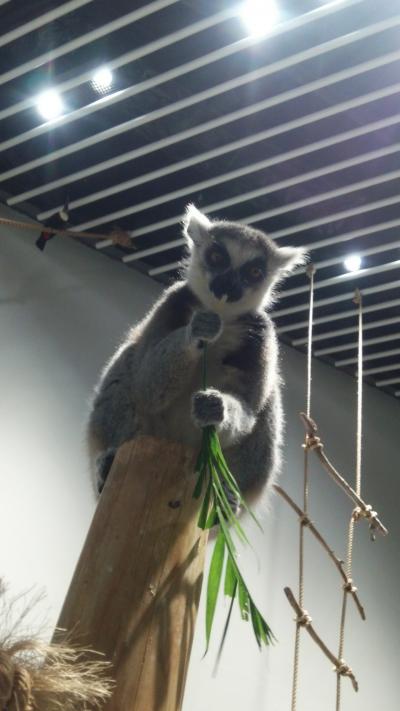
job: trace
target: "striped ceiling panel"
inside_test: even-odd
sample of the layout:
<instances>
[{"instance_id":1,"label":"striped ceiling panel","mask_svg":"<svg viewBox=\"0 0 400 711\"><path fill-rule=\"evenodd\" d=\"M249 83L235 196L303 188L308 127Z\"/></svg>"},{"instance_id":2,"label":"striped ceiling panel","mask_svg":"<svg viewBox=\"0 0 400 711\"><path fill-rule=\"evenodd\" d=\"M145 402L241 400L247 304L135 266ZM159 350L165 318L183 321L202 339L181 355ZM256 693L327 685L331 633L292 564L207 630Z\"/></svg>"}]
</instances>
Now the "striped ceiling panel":
<instances>
[{"instance_id":1,"label":"striped ceiling panel","mask_svg":"<svg viewBox=\"0 0 400 711\"><path fill-rule=\"evenodd\" d=\"M400 160L400 4L394 0L343 0L335 2L296 0L264 0L238 3L231 0L156 0L149 2L90 0L36 0L35 4L0 0L0 196L3 202L49 225L68 200L71 229L94 233L82 242L165 283L176 278L184 246L179 222L189 200L212 216L245 222L266 230L282 245L307 245L316 268L314 355L352 374L356 367L357 317L352 300L356 286L362 291L365 310L365 378L371 383L400 398ZM285 282L274 315L282 340L304 350L307 334L308 281L302 269ZM133 237L130 246L116 245L108 235L117 227ZM355 252L363 260L357 272L347 272L343 261ZM58 112L58 116L43 118L38 109L39 96L47 111ZM95 82L95 72L105 66L112 75ZM57 92L58 108L52 105L48 91Z\"/></svg>"}]
</instances>

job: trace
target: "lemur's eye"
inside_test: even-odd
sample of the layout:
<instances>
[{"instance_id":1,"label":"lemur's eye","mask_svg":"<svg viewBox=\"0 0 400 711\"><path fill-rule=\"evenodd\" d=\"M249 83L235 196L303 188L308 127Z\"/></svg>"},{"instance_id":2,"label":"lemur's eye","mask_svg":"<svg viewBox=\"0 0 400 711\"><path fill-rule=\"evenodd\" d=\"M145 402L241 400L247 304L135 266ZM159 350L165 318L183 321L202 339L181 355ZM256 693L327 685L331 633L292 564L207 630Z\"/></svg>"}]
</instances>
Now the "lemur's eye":
<instances>
[{"instance_id":1,"label":"lemur's eye","mask_svg":"<svg viewBox=\"0 0 400 711\"><path fill-rule=\"evenodd\" d=\"M263 276L263 272L260 267L253 266L250 270L249 277L250 275L251 279L255 281L261 279Z\"/></svg>"},{"instance_id":2,"label":"lemur's eye","mask_svg":"<svg viewBox=\"0 0 400 711\"><path fill-rule=\"evenodd\" d=\"M228 267L230 263L230 259L228 254L226 250L220 245L212 245L206 254L206 259L207 263L211 268L220 269L224 269Z\"/></svg>"},{"instance_id":3,"label":"lemur's eye","mask_svg":"<svg viewBox=\"0 0 400 711\"><path fill-rule=\"evenodd\" d=\"M216 266L221 265L225 260L224 261L224 256L219 252L215 250L210 252L209 259L210 263Z\"/></svg>"},{"instance_id":4,"label":"lemur's eye","mask_svg":"<svg viewBox=\"0 0 400 711\"><path fill-rule=\"evenodd\" d=\"M246 263L241 269L241 277L244 284L249 285L256 285L257 283L262 281L266 273L266 265L264 260L260 258L256 258Z\"/></svg>"}]
</instances>

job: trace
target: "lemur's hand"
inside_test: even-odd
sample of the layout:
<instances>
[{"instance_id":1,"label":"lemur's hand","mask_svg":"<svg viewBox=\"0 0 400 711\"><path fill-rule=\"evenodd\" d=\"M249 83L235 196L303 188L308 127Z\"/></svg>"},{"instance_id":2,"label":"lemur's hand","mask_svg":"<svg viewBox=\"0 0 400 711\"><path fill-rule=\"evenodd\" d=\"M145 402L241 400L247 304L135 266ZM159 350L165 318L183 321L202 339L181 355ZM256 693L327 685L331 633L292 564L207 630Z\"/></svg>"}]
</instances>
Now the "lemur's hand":
<instances>
[{"instance_id":1,"label":"lemur's hand","mask_svg":"<svg viewBox=\"0 0 400 711\"><path fill-rule=\"evenodd\" d=\"M217 313L210 311L199 311L194 312L190 325L190 332L192 340L197 340L209 342L215 341L222 334L222 322L220 317Z\"/></svg>"},{"instance_id":2,"label":"lemur's hand","mask_svg":"<svg viewBox=\"0 0 400 711\"><path fill-rule=\"evenodd\" d=\"M209 425L218 425L223 422L225 415L225 406L222 394L217 390L212 388L208 388L204 391L200 391L194 394L192 400L192 418L197 426L202 427Z\"/></svg>"}]
</instances>

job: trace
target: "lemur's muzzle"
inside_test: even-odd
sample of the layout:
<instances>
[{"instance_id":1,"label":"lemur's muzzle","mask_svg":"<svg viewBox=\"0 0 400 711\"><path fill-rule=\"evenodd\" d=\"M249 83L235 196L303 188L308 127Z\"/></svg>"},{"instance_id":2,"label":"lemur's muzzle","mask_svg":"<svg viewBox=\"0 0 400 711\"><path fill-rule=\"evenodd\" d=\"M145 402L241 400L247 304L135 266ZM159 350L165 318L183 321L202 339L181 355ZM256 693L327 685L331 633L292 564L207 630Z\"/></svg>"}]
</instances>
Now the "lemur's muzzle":
<instances>
[{"instance_id":1,"label":"lemur's muzzle","mask_svg":"<svg viewBox=\"0 0 400 711\"><path fill-rule=\"evenodd\" d=\"M233 270L230 270L214 277L210 283L210 289L216 298L221 299L226 296L228 302L234 302L240 300L243 295L243 290L238 273Z\"/></svg>"}]
</instances>

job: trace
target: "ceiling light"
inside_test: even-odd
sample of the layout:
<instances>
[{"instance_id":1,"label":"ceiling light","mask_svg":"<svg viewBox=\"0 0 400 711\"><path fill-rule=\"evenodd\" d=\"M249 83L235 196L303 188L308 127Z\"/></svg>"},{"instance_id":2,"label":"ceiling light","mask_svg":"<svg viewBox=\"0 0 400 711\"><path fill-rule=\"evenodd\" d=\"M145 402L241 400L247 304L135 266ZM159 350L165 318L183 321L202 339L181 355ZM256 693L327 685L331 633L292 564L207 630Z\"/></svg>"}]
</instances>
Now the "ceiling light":
<instances>
[{"instance_id":1,"label":"ceiling light","mask_svg":"<svg viewBox=\"0 0 400 711\"><path fill-rule=\"evenodd\" d=\"M113 77L111 70L107 67L100 67L94 74L92 78L92 86L97 92L101 93L105 93L111 88Z\"/></svg>"},{"instance_id":2,"label":"ceiling light","mask_svg":"<svg viewBox=\"0 0 400 711\"><path fill-rule=\"evenodd\" d=\"M349 255L344 261L344 265L347 271L351 272L355 272L359 270L361 266L362 260L360 256L356 254L352 254L354 255Z\"/></svg>"},{"instance_id":3,"label":"ceiling light","mask_svg":"<svg viewBox=\"0 0 400 711\"><path fill-rule=\"evenodd\" d=\"M249 35L256 36L261 36L267 34L276 23L278 16L278 9L274 0L248 0L240 7L240 15L248 31Z\"/></svg>"},{"instance_id":4,"label":"ceiling light","mask_svg":"<svg viewBox=\"0 0 400 711\"><path fill-rule=\"evenodd\" d=\"M40 94L37 99L36 106L38 111L42 117L48 120L54 119L63 113L64 106L61 97L57 91L53 89L49 89Z\"/></svg>"}]
</instances>

